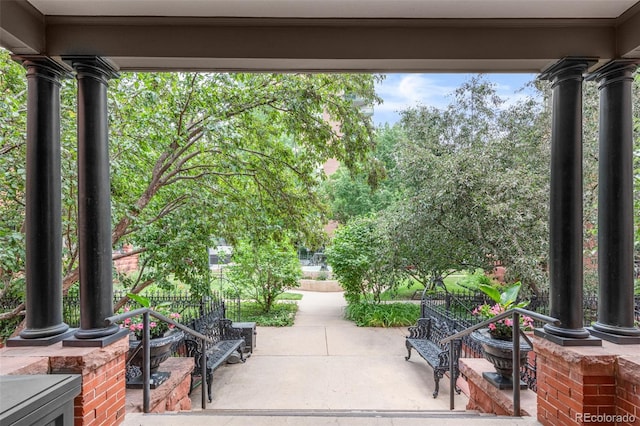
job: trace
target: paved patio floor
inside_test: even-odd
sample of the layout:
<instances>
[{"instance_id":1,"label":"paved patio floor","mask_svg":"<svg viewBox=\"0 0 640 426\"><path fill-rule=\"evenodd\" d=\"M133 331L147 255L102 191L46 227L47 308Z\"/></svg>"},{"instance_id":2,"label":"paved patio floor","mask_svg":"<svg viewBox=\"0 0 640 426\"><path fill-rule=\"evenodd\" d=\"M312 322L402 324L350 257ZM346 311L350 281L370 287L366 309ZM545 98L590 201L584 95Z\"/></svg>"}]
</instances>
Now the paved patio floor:
<instances>
[{"instance_id":1,"label":"paved patio floor","mask_svg":"<svg viewBox=\"0 0 640 426\"><path fill-rule=\"evenodd\" d=\"M345 303L342 293L301 292L303 296L294 326L286 328L258 327L255 351L245 364L228 364L214 371L213 402L209 403L206 411L200 410L200 388L192 393L193 413L177 415L127 415L125 425L205 424L279 424L318 425L329 424L352 425L388 424L400 425L425 424L425 419L432 419L427 423L460 424L470 415L474 424L538 424L532 419L517 419L492 416L488 418L465 412L467 397L463 394L455 396L455 413L449 412L449 388L448 379L441 380L439 397L435 399L431 396L434 389L433 370L415 352L410 361L405 361L406 350L404 343L405 328L361 328L342 318ZM452 413L460 416L452 419Z\"/></svg>"}]
</instances>

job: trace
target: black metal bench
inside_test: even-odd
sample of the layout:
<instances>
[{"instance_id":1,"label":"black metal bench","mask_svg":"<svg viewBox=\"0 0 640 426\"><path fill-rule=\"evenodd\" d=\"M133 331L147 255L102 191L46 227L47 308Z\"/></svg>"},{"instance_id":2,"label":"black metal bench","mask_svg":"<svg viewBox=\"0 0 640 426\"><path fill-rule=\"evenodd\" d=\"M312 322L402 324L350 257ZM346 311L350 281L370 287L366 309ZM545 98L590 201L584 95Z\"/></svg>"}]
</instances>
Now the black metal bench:
<instances>
[{"instance_id":1,"label":"black metal bench","mask_svg":"<svg viewBox=\"0 0 640 426\"><path fill-rule=\"evenodd\" d=\"M411 350L415 349L422 358L432 367L434 372L435 390L432 397L437 398L439 391L439 381L450 368L450 359L449 344L441 344L439 341L457 332L454 330L450 330L446 323L431 317L418 319L417 324L408 328L409 334L406 338L405 342L408 354L404 359L408 361L411 356ZM454 358L453 362L454 382L456 381L459 375L458 358L459 360L461 349L461 342L458 340L453 342L454 346ZM455 390L459 395L460 389L456 386Z\"/></svg>"},{"instance_id":2,"label":"black metal bench","mask_svg":"<svg viewBox=\"0 0 640 426\"><path fill-rule=\"evenodd\" d=\"M204 318L194 322L191 328L208 337L213 340L213 343L205 342L207 391L208 402L212 402L212 383L213 371L231 358L234 354L238 355L241 362L245 362L243 351L245 345L245 341L241 329L232 328L232 321L224 318L215 318L211 320ZM196 382L193 376L201 376L203 353L199 341L188 337L185 340L186 356L194 357L195 363L195 367L192 373L190 392L201 383L201 380Z\"/></svg>"}]
</instances>

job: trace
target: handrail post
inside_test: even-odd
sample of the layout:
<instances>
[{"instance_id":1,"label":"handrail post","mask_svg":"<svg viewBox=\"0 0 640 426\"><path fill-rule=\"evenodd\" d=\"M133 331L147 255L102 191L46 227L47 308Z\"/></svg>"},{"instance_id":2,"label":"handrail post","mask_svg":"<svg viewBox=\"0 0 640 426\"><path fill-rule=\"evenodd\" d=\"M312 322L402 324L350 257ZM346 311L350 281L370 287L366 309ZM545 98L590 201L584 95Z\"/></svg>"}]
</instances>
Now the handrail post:
<instances>
[{"instance_id":1,"label":"handrail post","mask_svg":"<svg viewBox=\"0 0 640 426\"><path fill-rule=\"evenodd\" d=\"M455 353L454 348L455 340L449 342L449 363L450 385L450 410L454 410L454 397L455 387L454 366L453 367L454 359L454 355Z\"/></svg>"},{"instance_id":2,"label":"handrail post","mask_svg":"<svg viewBox=\"0 0 640 426\"><path fill-rule=\"evenodd\" d=\"M143 413L149 413L150 409L150 340L149 317L149 312L145 311L143 315L143 366L144 364L143 373Z\"/></svg>"},{"instance_id":3,"label":"handrail post","mask_svg":"<svg viewBox=\"0 0 640 426\"><path fill-rule=\"evenodd\" d=\"M203 410L207 409L206 408L207 402L207 392L208 390L207 385L206 368L207 370L206 359L206 348L205 344L206 344L205 340L201 338L200 340L201 348L202 353L201 354L200 362L202 382L201 387L201 405Z\"/></svg>"},{"instance_id":4,"label":"handrail post","mask_svg":"<svg viewBox=\"0 0 640 426\"><path fill-rule=\"evenodd\" d=\"M518 312L514 310L512 320L513 320L512 329L512 333L513 349L512 354L513 358L512 362L513 366L512 378L513 384L513 403L514 411L513 416L518 417L520 416L520 329L519 318L520 316Z\"/></svg>"}]
</instances>

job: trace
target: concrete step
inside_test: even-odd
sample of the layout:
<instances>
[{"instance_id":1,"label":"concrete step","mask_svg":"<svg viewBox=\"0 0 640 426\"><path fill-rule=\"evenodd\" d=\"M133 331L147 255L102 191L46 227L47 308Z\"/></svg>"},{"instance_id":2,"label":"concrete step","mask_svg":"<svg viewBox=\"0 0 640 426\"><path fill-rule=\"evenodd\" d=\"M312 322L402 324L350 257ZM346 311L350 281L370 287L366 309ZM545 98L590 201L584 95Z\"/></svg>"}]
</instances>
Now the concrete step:
<instances>
[{"instance_id":1,"label":"concrete step","mask_svg":"<svg viewBox=\"0 0 640 426\"><path fill-rule=\"evenodd\" d=\"M259 426L279 426L283 425L308 426L322 426L326 425L351 426L421 426L427 424L438 424L438 426L457 426L466 422L475 426L498 426L517 425L526 426L539 425L535 418L527 417L512 417L488 415L470 411L432 411L354 410L207 410L198 412L152 414L128 413L122 426L164 426L185 425L194 426L207 425L242 426L246 425Z\"/></svg>"}]
</instances>

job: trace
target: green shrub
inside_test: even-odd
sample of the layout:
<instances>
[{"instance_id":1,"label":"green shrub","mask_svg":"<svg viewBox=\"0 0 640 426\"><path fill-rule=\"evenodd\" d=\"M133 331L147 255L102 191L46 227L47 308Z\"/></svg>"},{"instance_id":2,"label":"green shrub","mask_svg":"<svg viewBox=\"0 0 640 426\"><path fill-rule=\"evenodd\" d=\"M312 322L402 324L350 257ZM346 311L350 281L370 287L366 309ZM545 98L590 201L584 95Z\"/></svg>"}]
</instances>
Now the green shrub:
<instances>
[{"instance_id":1,"label":"green shrub","mask_svg":"<svg viewBox=\"0 0 640 426\"><path fill-rule=\"evenodd\" d=\"M481 285L491 286L495 286L499 283L487 276L482 270L478 270L473 273L467 273L465 277L458 281L458 284L462 287L466 289L473 290L479 290Z\"/></svg>"},{"instance_id":2,"label":"green shrub","mask_svg":"<svg viewBox=\"0 0 640 426\"><path fill-rule=\"evenodd\" d=\"M380 261L387 256L386 250L389 245L385 239L385 235L374 218L366 217L360 217L337 229L331 245L326 249L327 261L331 266L333 275L340 283L344 291L344 297L348 304L358 303L364 300L372 300L379 303L382 292L395 286L397 282L394 272L386 262Z\"/></svg>"},{"instance_id":3,"label":"green shrub","mask_svg":"<svg viewBox=\"0 0 640 426\"><path fill-rule=\"evenodd\" d=\"M412 303L395 303L385 304L363 303L352 303L345 309L345 318L355 322L357 326L370 327L396 327L414 325L420 313L420 305Z\"/></svg>"},{"instance_id":4,"label":"green shrub","mask_svg":"<svg viewBox=\"0 0 640 426\"><path fill-rule=\"evenodd\" d=\"M233 256L235 264L228 267L227 275L230 281L240 288L242 292L258 304L261 308L263 313L269 313L276 300L277 296L292 288L299 287L299 280L302 274L299 262L294 247L288 240L284 239L280 241L269 240L257 242L243 241L236 245Z\"/></svg>"}]
</instances>

